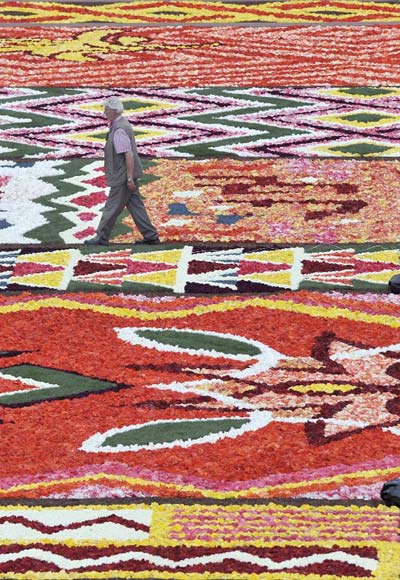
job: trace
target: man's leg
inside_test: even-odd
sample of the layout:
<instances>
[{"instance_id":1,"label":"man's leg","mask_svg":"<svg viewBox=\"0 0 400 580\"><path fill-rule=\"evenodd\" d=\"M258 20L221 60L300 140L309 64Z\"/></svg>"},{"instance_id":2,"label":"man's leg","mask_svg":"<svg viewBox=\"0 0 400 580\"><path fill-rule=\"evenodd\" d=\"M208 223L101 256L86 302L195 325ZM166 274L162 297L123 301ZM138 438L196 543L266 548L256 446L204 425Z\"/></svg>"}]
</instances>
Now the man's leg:
<instances>
[{"instance_id":1,"label":"man's leg","mask_svg":"<svg viewBox=\"0 0 400 580\"><path fill-rule=\"evenodd\" d=\"M145 241L150 242L158 242L158 234L156 229L151 222L142 198L140 195L139 190L138 180L135 180L136 189L132 192L128 190L130 196L126 205L127 208L133 219L135 224Z\"/></svg>"},{"instance_id":2,"label":"man's leg","mask_svg":"<svg viewBox=\"0 0 400 580\"><path fill-rule=\"evenodd\" d=\"M110 188L110 191L104 207L103 212L97 231L96 237L100 240L108 241L113 227L117 218L124 208L127 203L127 200L129 191L123 183L122 185Z\"/></svg>"}]
</instances>

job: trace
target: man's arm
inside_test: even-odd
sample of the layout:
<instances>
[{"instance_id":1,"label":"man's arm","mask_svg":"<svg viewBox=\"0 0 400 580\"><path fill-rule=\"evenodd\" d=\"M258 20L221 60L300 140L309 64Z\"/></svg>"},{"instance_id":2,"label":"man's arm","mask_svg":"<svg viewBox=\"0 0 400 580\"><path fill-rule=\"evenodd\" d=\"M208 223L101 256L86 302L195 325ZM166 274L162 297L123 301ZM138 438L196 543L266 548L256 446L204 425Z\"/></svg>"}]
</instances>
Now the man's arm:
<instances>
[{"instance_id":1,"label":"man's arm","mask_svg":"<svg viewBox=\"0 0 400 580\"><path fill-rule=\"evenodd\" d=\"M117 154L124 154L125 158L127 179L127 185L130 190L134 190L135 188L133 179L134 171L134 160L131 143L127 134L123 128L118 128L114 134L114 144L115 150Z\"/></svg>"},{"instance_id":2,"label":"man's arm","mask_svg":"<svg viewBox=\"0 0 400 580\"><path fill-rule=\"evenodd\" d=\"M127 175L127 183L128 189L133 190L135 189L134 180L133 182L134 168L134 160L133 153L132 151L129 151L125 152L126 169Z\"/></svg>"}]
</instances>

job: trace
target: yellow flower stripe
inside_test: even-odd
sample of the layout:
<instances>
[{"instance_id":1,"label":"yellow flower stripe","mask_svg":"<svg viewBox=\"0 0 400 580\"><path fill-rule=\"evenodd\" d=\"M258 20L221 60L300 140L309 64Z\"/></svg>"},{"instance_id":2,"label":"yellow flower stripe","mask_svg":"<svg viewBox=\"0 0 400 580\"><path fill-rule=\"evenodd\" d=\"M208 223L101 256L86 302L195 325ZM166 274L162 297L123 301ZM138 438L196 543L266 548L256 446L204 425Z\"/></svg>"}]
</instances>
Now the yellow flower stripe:
<instances>
[{"instance_id":1,"label":"yellow flower stripe","mask_svg":"<svg viewBox=\"0 0 400 580\"><path fill-rule=\"evenodd\" d=\"M269 529L261 530L254 527L254 522L267 514L276 522L284 519L288 526L288 540L284 529L280 533L282 540L288 546L304 546L304 537L309 537L311 521L319 529L319 543L327 545L331 542L345 546L349 544L347 539L348 527L351 526L358 539L356 544L367 543L370 539L370 532L367 528L363 531L366 519L376 516L381 530L391 531L395 522L394 516L397 512L397 508L389 508L382 505L372 506L309 505L293 506L275 502L253 505L247 504L221 505L153 503L147 504L85 504L83 499L81 504L62 507L63 511L85 511L95 519L99 510L135 512L137 510L151 511L152 519L149 538L143 539L132 538L108 541L106 536L93 537L89 540L74 539L74 530L70 530L71 538L44 537L39 542L51 545L63 544L72 547L80 546L84 543L100 547L141 545L142 546L172 546L176 545L213 547L215 540L187 539L184 529L187 525L201 526L202 515L206 514L205 526L214 537L220 547L229 547L233 545L254 545L273 546L275 542L269 539ZM12 511L16 517L22 512L31 512L34 520L36 515L61 509L59 506L27 505L14 505L0 506L0 513ZM246 538L237 539L234 534L230 540L224 540L229 534L226 527L235 527L236 518L241 522ZM299 527L299 536L293 540L292 529L305 521L308 525ZM30 545L32 540L18 539L18 545ZM14 544L15 540L1 540L1 545ZM220 527L225 529L219 534ZM272 536L276 532L271 528ZM232 517L227 521L227 514Z\"/></svg>"},{"instance_id":2,"label":"yellow flower stripe","mask_svg":"<svg viewBox=\"0 0 400 580\"><path fill-rule=\"evenodd\" d=\"M123 318L147 321L175 319L184 318L194 315L198 316L204 314L240 310L248 308L262 308L308 315L314 317L319 317L332 319L343 318L357 322L384 325L395 329L400 327L400 317L383 314L370 314L365 312L332 306L315 306L288 300L264 298L258 298L226 300L212 304L202 305L176 310L147 312L132 308L106 306L101 304L93 304L75 301L69 298L53 297L9 304L0 306L0 315L16 312L27 312L36 311L46 308L58 308L70 310L84 310Z\"/></svg>"},{"instance_id":3,"label":"yellow flower stripe","mask_svg":"<svg viewBox=\"0 0 400 580\"><path fill-rule=\"evenodd\" d=\"M282 1L266 2L254 5L244 3L210 2L195 0L178 0L168 2L166 10L164 2L154 2L150 0L144 0L133 3L114 3L89 6L54 2L42 3L20 2L16 3L2 2L0 8L0 22L71 23L88 23L92 22L109 23L127 23L131 24L163 22L208 23L263 22L278 23L307 23L330 22L400 22L400 6L386 2L375 2L368 0L361 1L337 0L311 0L286 3Z\"/></svg>"}]
</instances>

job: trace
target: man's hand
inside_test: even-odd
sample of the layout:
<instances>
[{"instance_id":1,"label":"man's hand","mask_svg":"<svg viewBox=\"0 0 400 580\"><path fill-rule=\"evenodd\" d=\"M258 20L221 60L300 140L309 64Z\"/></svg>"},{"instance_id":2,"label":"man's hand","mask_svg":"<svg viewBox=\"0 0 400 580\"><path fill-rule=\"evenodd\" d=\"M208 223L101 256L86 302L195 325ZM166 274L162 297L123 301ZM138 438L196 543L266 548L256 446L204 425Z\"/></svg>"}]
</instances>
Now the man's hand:
<instances>
[{"instance_id":1,"label":"man's hand","mask_svg":"<svg viewBox=\"0 0 400 580\"><path fill-rule=\"evenodd\" d=\"M136 187L132 176L134 175L134 160L132 151L130 151L125 153L126 168L127 174L127 186L130 191L134 191Z\"/></svg>"}]
</instances>

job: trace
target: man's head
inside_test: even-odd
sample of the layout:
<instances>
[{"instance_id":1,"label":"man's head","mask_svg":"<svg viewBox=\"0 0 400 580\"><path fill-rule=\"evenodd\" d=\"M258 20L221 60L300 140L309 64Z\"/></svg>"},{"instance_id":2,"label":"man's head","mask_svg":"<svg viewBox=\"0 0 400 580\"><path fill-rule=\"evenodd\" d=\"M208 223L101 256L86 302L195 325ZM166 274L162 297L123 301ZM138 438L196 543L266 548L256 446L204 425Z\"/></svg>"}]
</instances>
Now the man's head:
<instances>
[{"instance_id":1,"label":"man's head","mask_svg":"<svg viewBox=\"0 0 400 580\"><path fill-rule=\"evenodd\" d=\"M104 103L104 114L111 123L115 119L120 115L121 115L124 109L122 102L116 97L113 96L106 99Z\"/></svg>"}]
</instances>

